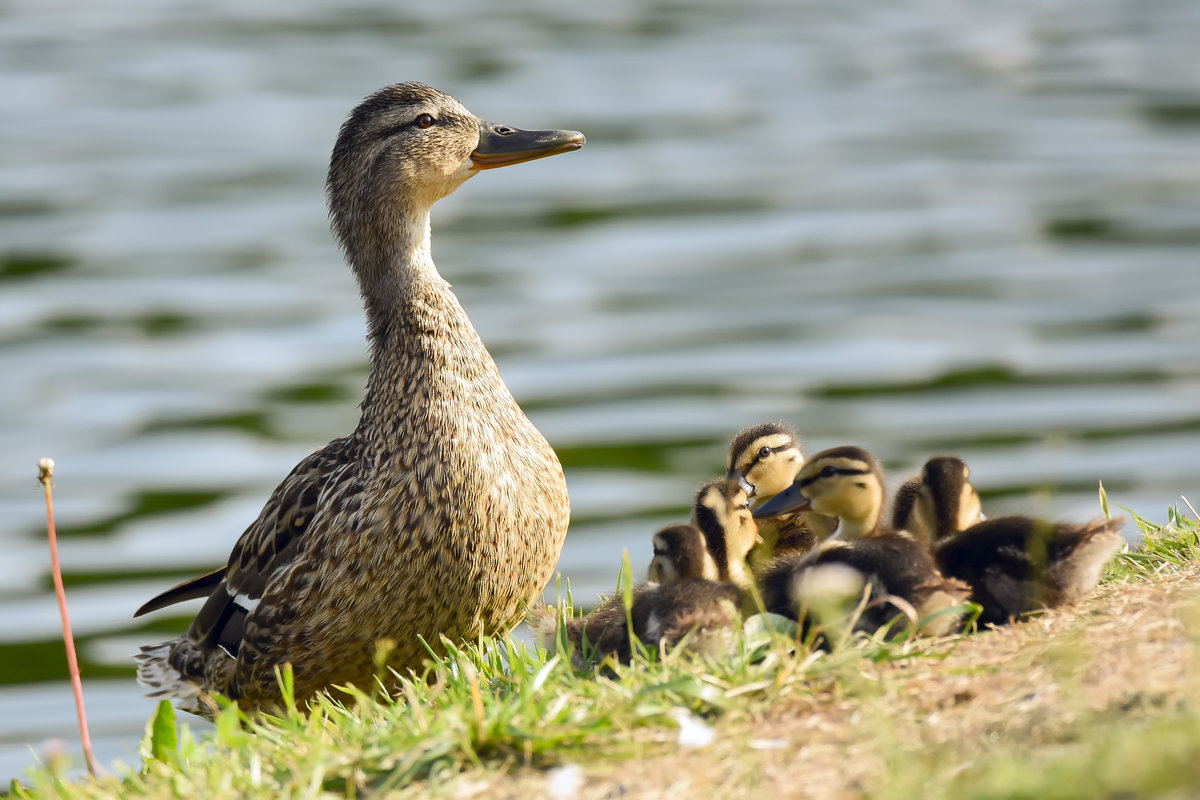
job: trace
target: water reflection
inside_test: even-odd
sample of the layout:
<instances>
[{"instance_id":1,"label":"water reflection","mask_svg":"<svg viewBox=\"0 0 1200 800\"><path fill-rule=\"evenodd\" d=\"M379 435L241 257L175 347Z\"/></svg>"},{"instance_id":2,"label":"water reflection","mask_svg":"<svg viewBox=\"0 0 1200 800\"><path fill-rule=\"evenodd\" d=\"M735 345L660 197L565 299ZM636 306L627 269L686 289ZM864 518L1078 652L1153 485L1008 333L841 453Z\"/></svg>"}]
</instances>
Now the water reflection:
<instances>
[{"instance_id":1,"label":"water reflection","mask_svg":"<svg viewBox=\"0 0 1200 800\"><path fill-rule=\"evenodd\" d=\"M1200 292L1195 91L1191 4L1102 2L1074 9L1021 2L963 13L948 4L617 3L567 11L537 0L495 7L463 0L401 11L367 2L333 8L316 3L72 7L68 26L55 3L9 3L0 14L0 354L7 378L0 385L0 542L0 767L13 776L31 761L24 743L74 733L43 543L34 461L49 454L58 461L58 517L101 757L127 759L151 705L139 701L127 653L182 628L183 616L132 622L130 611L162 587L217 564L281 476L307 451L352 427L367 365L358 297L327 230L320 183L337 124L358 98L388 81L417 78L451 91L485 118L586 131L590 145L575 155L476 179L435 213L437 257L518 395L567 465L575 522L560 566L580 599L610 587L624 547L643 568L651 530L682 515L694 486L721 468L726 440L741 425L767 417L795 420L813 450L853 440L871 447L900 475L936 451L966 457L990 511L1030 510L1066 517L1096 514L1095 482L1102 477L1114 501L1156 519L1200 478Z\"/></svg>"}]
</instances>

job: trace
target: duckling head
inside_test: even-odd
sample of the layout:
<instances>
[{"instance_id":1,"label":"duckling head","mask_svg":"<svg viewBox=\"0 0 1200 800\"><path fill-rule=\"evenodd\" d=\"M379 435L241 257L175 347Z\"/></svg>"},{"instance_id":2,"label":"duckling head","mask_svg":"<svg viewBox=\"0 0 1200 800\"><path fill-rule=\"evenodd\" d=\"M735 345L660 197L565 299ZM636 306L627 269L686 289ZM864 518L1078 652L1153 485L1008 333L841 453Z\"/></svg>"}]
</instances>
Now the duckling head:
<instances>
[{"instance_id":1,"label":"duckling head","mask_svg":"<svg viewBox=\"0 0 1200 800\"><path fill-rule=\"evenodd\" d=\"M959 458L948 456L930 458L924 466L922 473L922 495L921 512L924 516L927 529L934 532L933 541L939 541L975 524L983 518L980 497L971 482L969 467Z\"/></svg>"},{"instance_id":2,"label":"duckling head","mask_svg":"<svg viewBox=\"0 0 1200 800\"><path fill-rule=\"evenodd\" d=\"M688 524L678 524L665 527L655 534L652 541L654 555L648 570L648 580L658 583L674 583L690 579L719 580L719 570L708 549L704 534L695 526Z\"/></svg>"},{"instance_id":3,"label":"duckling head","mask_svg":"<svg viewBox=\"0 0 1200 800\"><path fill-rule=\"evenodd\" d=\"M581 133L561 130L525 131L480 120L453 97L419 83L403 83L384 88L361 101L341 127L333 152L326 185L334 231L361 279L369 268L386 269L390 257L407 238L411 247L417 248L428 239L428 209L479 171L536 159L581 148L585 140Z\"/></svg>"},{"instance_id":4,"label":"duckling head","mask_svg":"<svg viewBox=\"0 0 1200 800\"><path fill-rule=\"evenodd\" d=\"M865 450L849 445L820 452L803 465L791 486L754 511L754 518L769 517L802 511L813 511L839 519L837 538L861 538L878 528L884 493L882 472L875 458Z\"/></svg>"},{"instance_id":5,"label":"duckling head","mask_svg":"<svg viewBox=\"0 0 1200 800\"><path fill-rule=\"evenodd\" d=\"M692 524L702 532L709 550L726 580L729 574L739 572L747 555L759 539L757 527L750 509L747 493L738 483L721 478L707 482L698 490L693 509Z\"/></svg>"},{"instance_id":6,"label":"duckling head","mask_svg":"<svg viewBox=\"0 0 1200 800\"><path fill-rule=\"evenodd\" d=\"M893 513L893 525L898 529L907 530L921 537L930 545L942 540L983 520L979 495L969 480L970 472L965 462L953 456L940 456L929 459L925 464L920 475L906 482L897 493Z\"/></svg>"},{"instance_id":7,"label":"duckling head","mask_svg":"<svg viewBox=\"0 0 1200 800\"><path fill-rule=\"evenodd\" d=\"M804 462L804 456L794 428L779 422L768 422L745 428L734 437L730 445L727 462L727 479L737 481L753 500L755 505L759 505L790 486Z\"/></svg>"}]
</instances>

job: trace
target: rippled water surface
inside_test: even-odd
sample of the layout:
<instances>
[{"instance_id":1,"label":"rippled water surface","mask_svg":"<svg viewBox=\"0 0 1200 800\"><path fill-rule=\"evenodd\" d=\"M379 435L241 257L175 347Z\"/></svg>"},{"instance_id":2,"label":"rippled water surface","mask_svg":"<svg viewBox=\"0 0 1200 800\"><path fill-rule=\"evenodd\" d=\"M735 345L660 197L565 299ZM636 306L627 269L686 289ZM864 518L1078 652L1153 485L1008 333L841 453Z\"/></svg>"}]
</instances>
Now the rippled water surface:
<instances>
[{"instance_id":1,"label":"rippled water surface","mask_svg":"<svg viewBox=\"0 0 1200 800\"><path fill-rule=\"evenodd\" d=\"M694 485L723 469L724 445L739 426L770 417L795 421L812 450L852 441L872 448L899 477L934 452L954 451L969 460L989 511L1092 517L1099 478L1114 501L1156 520L1200 479L1200 12L1195 2L1014 2L966 10L955 3L616 2L567 11L551 1L409 3L82 3L18 0L0 5L0 735L0 779L19 774L54 736L74 751L73 713L49 579L35 458L58 459L57 510L76 632L81 636L93 732L102 758L129 760L151 703L140 699L128 654L183 629L195 606L134 623L131 611L174 581L216 567L277 482L302 455L352 427L367 368L359 297L328 232L321 183L337 125L360 97L386 83L417 78L453 93L482 117L518 126L579 128L589 136L583 151L477 177L434 212L435 253L518 398L560 453L570 481L574 522L560 565L579 599L611 587L624 548L644 567L653 529L683 517Z\"/></svg>"}]
</instances>

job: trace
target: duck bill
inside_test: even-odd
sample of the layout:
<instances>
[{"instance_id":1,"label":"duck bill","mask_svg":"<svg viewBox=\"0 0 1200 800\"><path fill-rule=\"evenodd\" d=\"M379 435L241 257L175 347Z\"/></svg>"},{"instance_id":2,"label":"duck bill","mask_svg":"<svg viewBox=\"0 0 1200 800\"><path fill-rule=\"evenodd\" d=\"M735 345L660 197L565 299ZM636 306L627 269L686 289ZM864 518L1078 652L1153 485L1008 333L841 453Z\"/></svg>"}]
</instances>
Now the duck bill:
<instances>
[{"instance_id":1,"label":"duck bill","mask_svg":"<svg viewBox=\"0 0 1200 800\"><path fill-rule=\"evenodd\" d=\"M767 518L776 517L784 514L811 510L811 501L803 495L798 487L794 485L775 496L753 511L753 518Z\"/></svg>"},{"instance_id":2,"label":"duck bill","mask_svg":"<svg viewBox=\"0 0 1200 800\"><path fill-rule=\"evenodd\" d=\"M480 142L470 156L474 169L479 170L489 169L511 165L555 155L579 149L585 144L585 137L581 132L565 130L547 130L527 131L480 120Z\"/></svg>"},{"instance_id":3,"label":"duck bill","mask_svg":"<svg viewBox=\"0 0 1200 800\"><path fill-rule=\"evenodd\" d=\"M737 470L730 470L727 474L726 479L731 482L735 482L741 490L745 492L748 498L754 498L756 493L756 488L746 480L746 478Z\"/></svg>"}]
</instances>

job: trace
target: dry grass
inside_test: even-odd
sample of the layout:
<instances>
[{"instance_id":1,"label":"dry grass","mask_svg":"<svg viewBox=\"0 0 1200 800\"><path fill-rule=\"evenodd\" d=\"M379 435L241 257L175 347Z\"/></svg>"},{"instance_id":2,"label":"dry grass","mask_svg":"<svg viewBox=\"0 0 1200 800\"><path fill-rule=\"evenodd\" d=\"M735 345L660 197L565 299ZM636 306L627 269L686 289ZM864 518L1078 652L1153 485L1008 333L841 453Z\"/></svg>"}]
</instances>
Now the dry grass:
<instances>
[{"instance_id":1,"label":"dry grass","mask_svg":"<svg viewBox=\"0 0 1200 800\"><path fill-rule=\"evenodd\" d=\"M915 657L859 662L848 687L846 674L815 696L776 703L759 715L727 714L716 723L716 740L705 748L659 747L631 759L578 765L549 773L536 770L467 773L441 789L447 796L505 798L557 795L583 798L736 797L798 797L1019 796L1019 789L1005 768L1036 770L1062 759L1106 782L1105 764L1091 763L1112 748L1106 734L1090 742L1089 733L1121 727L1135 737L1141 725L1182 716L1183 727L1197 733L1200 710L1196 651L1200 628L1200 563L1182 570L1131 583L1103 585L1093 599L1076 608L1048 613L1017 625L958 640ZM1033 788L1028 796L1095 796L1087 785ZM1190 794L1200 791L1200 760ZM1200 740L1192 741L1190 753L1200 758ZM433 788L427 784L413 789L422 794Z\"/></svg>"}]
</instances>

